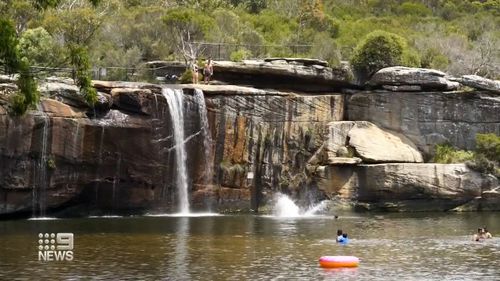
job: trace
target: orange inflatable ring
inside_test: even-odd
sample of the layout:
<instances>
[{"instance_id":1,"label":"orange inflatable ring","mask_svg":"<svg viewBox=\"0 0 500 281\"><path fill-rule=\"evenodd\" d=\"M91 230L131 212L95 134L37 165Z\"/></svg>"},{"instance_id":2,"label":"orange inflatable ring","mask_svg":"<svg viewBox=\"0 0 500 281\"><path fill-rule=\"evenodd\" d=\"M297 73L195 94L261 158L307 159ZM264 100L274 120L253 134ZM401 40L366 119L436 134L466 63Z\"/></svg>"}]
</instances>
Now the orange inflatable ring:
<instances>
[{"instance_id":1,"label":"orange inflatable ring","mask_svg":"<svg viewBox=\"0 0 500 281\"><path fill-rule=\"evenodd\" d=\"M351 256L322 256L319 260L320 266L324 268L333 268L352 267L358 267L359 263L359 259L357 257Z\"/></svg>"}]
</instances>

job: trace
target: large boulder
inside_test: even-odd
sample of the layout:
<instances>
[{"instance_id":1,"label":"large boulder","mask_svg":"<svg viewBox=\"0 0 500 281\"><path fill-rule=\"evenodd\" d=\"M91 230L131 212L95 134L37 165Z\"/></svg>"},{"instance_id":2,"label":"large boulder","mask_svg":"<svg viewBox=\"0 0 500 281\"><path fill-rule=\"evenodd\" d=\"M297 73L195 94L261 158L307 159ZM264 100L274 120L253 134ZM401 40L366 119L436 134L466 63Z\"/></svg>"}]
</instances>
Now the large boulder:
<instances>
[{"instance_id":1,"label":"large boulder","mask_svg":"<svg viewBox=\"0 0 500 281\"><path fill-rule=\"evenodd\" d=\"M63 103L56 100L50 99L45 99L45 98L41 100L41 107L46 114L51 117L62 117L67 118L84 117L84 115L85 114L76 112L73 108Z\"/></svg>"},{"instance_id":2,"label":"large boulder","mask_svg":"<svg viewBox=\"0 0 500 281\"><path fill-rule=\"evenodd\" d=\"M446 77L446 73L432 69L404 67L400 66L393 67L389 67L381 69L372 76L368 83L370 86L383 88L387 90L396 91L411 91L434 90L441 90L446 91L455 90L461 85L457 82L451 81Z\"/></svg>"},{"instance_id":3,"label":"large boulder","mask_svg":"<svg viewBox=\"0 0 500 281\"><path fill-rule=\"evenodd\" d=\"M120 109L132 112L144 114L149 115L153 114L156 110L157 104L157 98L156 101L154 95L149 89L127 88L113 88L111 91L112 103Z\"/></svg>"},{"instance_id":4,"label":"large boulder","mask_svg":"<svg viewBox=\"0 0 500 281\"><path fill-rule=\"evenodd\" d=\"M274 58L276 59L258 60L246 60L242 62L220 61L214 62L214 79L228 83L250 85L258 88L287 89L304 91L309 92L326 92L336 90L347 87L354 87L351 80L353 76L351 71L346 64L333 68L327 66L325 62L314 60L283 58Z\"/></svg>"},{"instance_id":5,"label":"large boulder","mask_svg":"<svg viewBox=\"0 0 500 281\"><path fill-rule=\"evenodd\" d=\"M477 89L481 90L485 90L497 93L500 93L500 81L498 80L493 80L485 78L475 75L463 75L460 80L460 83L467 86Z\"/></svg>"},{"instance_id":6,"label":"large boulder","mask_svg":"<svg viewBox=\"0 0 500 281\"><path fill-rule=\"evenodd\" d=\"M495 210L500 210L498 193L496 189L499 183L495 177L482 174L471 170L464 164L404 163L388 163L384 164L349 166L327 166L323 176L319 182L320 189L324 190L330 197L337 196L354 200L360 209L392 211L437 211L458 210L462 211Z\"/></svg>"},{"instance_id":7,"label":"large boulder","mask_svg":"<svg viewBox=\"0 0 500 281\"><path fill-rule=\"evenodd\" d=\"M38 89L42 95L59 101L74 107L83 108L87 108L89 107L82 93L81 95L79 88L76 85L61 81L57 80L51 80L47 81L42 81L39 85Z\"/></svg>"},{"instance_id":8,"label":"large boulder","mask_svg":"<svg viewBox=\"0 0 500 281\"><path fill-rule=\"evenodd\" d=\"M330 164L339 162L332 158L345 156L343 152L345 146L353 148L355 155L362 159L364 163L408 162L423 162L423 157L413 143L405 136L395 132L384 130L369 122L363 121L340 121L329 123L329 133L327 141L326 150Z\"/></svg>"}]
</instances>

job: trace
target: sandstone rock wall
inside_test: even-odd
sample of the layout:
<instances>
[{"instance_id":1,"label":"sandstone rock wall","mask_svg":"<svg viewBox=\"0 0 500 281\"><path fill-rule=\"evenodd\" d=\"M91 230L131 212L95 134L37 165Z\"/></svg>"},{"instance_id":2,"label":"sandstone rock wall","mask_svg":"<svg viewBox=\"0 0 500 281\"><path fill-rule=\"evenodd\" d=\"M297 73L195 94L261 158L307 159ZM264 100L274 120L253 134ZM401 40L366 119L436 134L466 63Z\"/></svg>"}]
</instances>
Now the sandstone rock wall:
<instances>
[{"instance_id":1,"label":"sandstone rock wall","mask_svg":"<svg viewBox=\"0 0 500 281\"><path fill-rule=\"evenodd\" d=\"M471 150L475 148L475 134L480 133L495 133L500 136L500 97L491 95L485 92L448 92L418 92L414 93L408 92L357 92L346 98L348 120L370 121L380 126L403 134L414 142L420 150L426 153L430 153L435 144L448 142L459 148Z\"/></svg>"},{"instance_id":2,"label":"sandstone rock wall","mask_svg":"<svg viewBox=\"0 0 500 281\"><path fill-rule=\"evenodd\" d=\"M287 95L232 95L205 94L214 144L214 168L216 181L224 187L244 189L253 188L252 198L257 199L264 193L272 191L287 191L299 193L308 181L305 174L305 165L315 152L323 143L328 122L343 119L343 97L339 95L303 96L293 94ZM257 201L252 206L256 208Z\"/></svg>"},{"instance_id":3,"label":"sandstone rock wall","mask_svg":"<svg viewBox=\"0 0 500 281\"><path fill-rule=\"evenodd\" d=\"M402 163L393 163L391 164L378 164L351 166L328 166L320 183L320 188L332 196L338 196L355 200L357 208L362 210L405 211L444 211L463 208L460 206L468 206L468 210L500 210L497 188L500 182L495 177L483 175L467 168L464 164Z\"/></svg>"},{"instance_id":4,"label":"sandstone rock wall","mask_svg":"<svg viewBox=\"0 0 500 281\"><path fill-rule=\"evenodd\" d=\"M0 216L57 214L82 216L87 215L153 212L159 211L174 212L177 204L176 163L172 137L173 131L167 104L159 86L148 84L103 82L95 81L94 86L106 100L98 110L88 110L72 87L52 85L48 84L42 92L49 98L43 98L40 110L31 111L22 117L11 117L1 106L0 123ZM184 89L184 118L189 186L193 209L250 209L251 200L255 206L266 193L280 188L300 190L306 182L304 168L306 162L322 143L326 123L343 118L343 99L342 95L303 96L290 93L270 92L248 88L226 86L206 87L205 99L212 143L211 154L206 154L201 128L199 108L191 86ZM182 86L171 86L182 90Z\"/></svg>"}]
</instances>

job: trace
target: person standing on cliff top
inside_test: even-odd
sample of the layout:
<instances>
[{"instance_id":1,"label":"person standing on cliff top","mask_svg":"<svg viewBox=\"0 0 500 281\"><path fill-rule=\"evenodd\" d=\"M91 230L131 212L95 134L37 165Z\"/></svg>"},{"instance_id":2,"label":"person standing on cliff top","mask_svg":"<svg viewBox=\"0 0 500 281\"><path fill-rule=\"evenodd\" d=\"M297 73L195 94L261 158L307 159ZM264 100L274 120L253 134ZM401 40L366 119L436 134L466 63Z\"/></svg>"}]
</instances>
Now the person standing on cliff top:
<instances>
[{"instance_id":1,"label":"person standing on cliff top","mask_svg":"<svg viewBox=\"0 0 500 281\"><path fill-rule=\"evenodd\" d=\"M199 69L197 64L196 59L194 59L192 65L191 69L192 71L192 82L193 84L197 84L199 81L199 75L198 73Z\"/></svg>"},{"instance_id":2,"label":"person standing on cliff top","mask_svg":"<svg viewBox=\"0 0 500 281\"><path fill-rule=\"evenodd\" d=\"M204 79L205 84L209 84L211 78L213 74L213 62L211 57L209 57L207 61L205 63L203 71Z\"/></svg>"}]
</instances>

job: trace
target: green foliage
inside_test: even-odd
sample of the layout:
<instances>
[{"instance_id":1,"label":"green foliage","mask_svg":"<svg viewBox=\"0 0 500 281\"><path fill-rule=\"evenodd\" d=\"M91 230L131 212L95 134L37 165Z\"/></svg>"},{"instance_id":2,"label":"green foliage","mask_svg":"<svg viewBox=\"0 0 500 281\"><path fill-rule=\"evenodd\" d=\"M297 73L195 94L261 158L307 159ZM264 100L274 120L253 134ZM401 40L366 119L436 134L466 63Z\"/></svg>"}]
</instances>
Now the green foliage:
<instances>
[{"instance_id":1,"label":"green foliage","mask_svg":"<svg viewBox=\"0 0 500 281\"><path fill-rule=\"evenodd\" d=\"M428 16L432 14L432 11L423 4L414 2L407 1L402 4L397 9L397 10L399 14L410 15L421 17Z\"/></svg>"},{"instance_id":2,"label":"green foliage","mask_svg":"<svg viewBox=\"0 0 500 281\"><path fill-rule=\"evenodd\" d=\"M499 178L500 178L500 136L499 136L492 133L488 134L476 134L476 152L473 161L470 161L467 163L470 168L483 173L487 173L492 174Z\"/></svg>"},{"instance_id":3,"label":"green foliage","mask_svg":"<svg viewBox=\"0 0 500 281\"><path fill-rule=\"evenodd\" d=\"M34 3L33 3L36 8L39 9L46 9L50 7L55 7L62 1L60 0L33 0Z\"/></svg>"},{"instance_id":4,"label":"green foliage","mask_svg":"<svg viewBox=\"0 0 500 281\"><path fill-rule=\"evenodd\" d=\"M421 66L425 68L430 68L434 69L445 70L446 68L449 64L450 63L448 57L447 57L440 52L437 48L429 48L422 53L421 60Z\"/></svg>"},{"instance_id":5,"label":"green foliage","mask_svg":"<svg viewBox=\"0 0 500 281\"><path fill-rule=\"evenodd\" d=\"M452 146L448 144L444 144L440 145L436 145L435 150L435 154L432 162L445 164L458 163L464 163L473 159L474 157L474 153L470 151L458 150Z\"/></svg>"},{"instance_id":6,"label":"green foliage","mask_svg":"<svg viewBox=\"0 0 500 281\"><path fill-rule=\"evenodd\" d=\"M403 65L408 66L415 66L419 64L418 56L410 51L404 38L395 34L383 31L374 31L366 36L366 38L358 44L351 61L355 70L358 71L361 76L368 78L380 69L391 66Z\"/></svg>"},{"instance_id":7,"label":"green foliage","mask_svg":"<svg viewBox=\"0 0 500 281\"><path fill-rule=\"evenodd\" d=\"M489 174L493 174L495 173L497 168L496 167L495 163L486 157L485 155L478 153L472 161L467 162L467 166L472 169L479 172Z\"/></svg>"},{"instance_id":8,"label":"green foliage","mask_svg":"<svg viewBox=\"0 0 500 281\"><path fill-rule=\"evenodd\" d=\"M238 50L231 53L230 57L231 61L238 62L240 62L251 57L251 52L246 49L242 48Z\"/></svg>"},{"instance_id":9,"label":"green foliage","mask_svg":"<svg viewBox=\"0 0 500 281\"><path fill-rule=\"evenodd\" d=\"M324 33L319 33L314 37L312 50L311 51L311 55L316 58L324 60L328 62L330 66L336 66L340 64L340 52L336 43L335 40L330 37L327 33L323 32Z\"/></svg>"},{"instance_id":10,"label":"green foliage","mask_svg":"<svg viewBox=\"0 0 500 281\"><path fill-rule=\"evenodd\" d=\"M193 73L191 69L186 69L182 74L180 78L179 79L181 84L187 84L192 83L193 77Z\"/></svg>"},{"instance_id":11,"label":"green foliage","mask_svg":"<svg viewBox=\"0 0 500 281\"><path fill-rule=\"evenodd\" d=\"M2 62L7 73L13 73L18 72L19 76L17 83L18 88L21 95L17 95L13 98L12 103L13 113L16 115L22 115L29 108L38 103L39 95L36 83L33 76L30 71L29 64L25 61L21 60L18 51L18 40L16 36L12 22L4 19L0 18L0 62Z\"/></svg>"},{"instance_id":12,"label":"green foliage","mask_svg":"<svg viewBox=\"0 0 500 281\"><path fill-rule=\"evenodd\" d=\"M500 136L499 136L492 133L488 134L476 134L476 149L478 153L483 154L487 158L500 164Z\"/></svg>"},{"instance_id":13,"label":"green foliage","mask_svg":"<svg viewBox=\"0 0 500 281\"><path fill-rule=\"evenodd\" d=\"M78 0L0 0L0 36L10 32L16 36L7 37L15 41L21 36L22 46L16 49L20 52L17 60L13 54L4 55L6 51L15 49L4 47L14 42L0 38L0 66L6 71L14 63L24 60L31 64L69 67L69 44L76 44L87 47L91 65L106 67L135 67L145 61L158 60L178 60L182 58L189 62L198 57L217 54L227 60L234 51L244 48L251 52L251 57L277 56L290 56L323 58L333 64L352 57L358 50L357 46L370 33L379 30L400 35L404 42L403 54L397 54L394 64L437 68L456 76L474 73L498 80L499 51L500 1L496 0L400 0L396 1L380 0L175 0L168 1L158 0ZM124 69L109 70L107 79L137 79ZM45 33L40 31L35 35L27 35L42 26L54 40L50 43ZM218 45L198 46L195 41L229 44L222 46L218 52ZM377 69L375 61L364 69L367 75ZM49 44L55 44L51 54L45 55ZM312 44L312 47L296 47L297 44ZM395 53L380 51L392 58ZM4 28L6 22L12 23L8 29ZM14 61L6 61L7 56Z\"/></svg>"},{"instance_id":14,"label":"green foliage","mask_svg":"<svg viewBox=\"0 0 500 281\"><path fill-rule=\"evenodd\" d=\"M47 168L51 170L55 170L57 168L55 160L53 157L49 157L51 158L47 159Z\"/></svg>"},{"instance_id":15,"label":"green foliage","mask_svg":"<svg viewBox=\"0 0 500 281\"><path fill-rule=\"evenodd\" d=\"M23 62L22 61L20 69L20 75L18 79L17 84L20 93L23 94L26 107L34 107L39 101L40 95L37 88L37 84L32 73L31 73L29 69L29 65Z\"/></svg>"},{"instance_id":16,"label":"green foliage","mask_svg":"<svg viewBox=\"0 0 500 281\"><path fill-rule=\"evenodd\" d=\"M97 92L92 86L90 75L90 65L87 51L85 47L73 44L69 46L70 53L69 57L72 65L74 69L73 78L76 84L80 89L89 105L93 106L97 100Z\"/></svg>"},{"instance_id":17,"label":"green foliage","mask_svg":"<svg viewBox=\"0 0 500 281\"><path fill-rule=\"evenodd\" d=\"M69 10L53 10L46 12L42 23L44 28L54 36L63 39L66 44L78 44L83 45L88 44L101 24L103 19L103 17L96 13L94 9L87 7L82 7Z\"/></svg>"},{"instance_id":18,"label":"green foliage","mask_svg":"<svg viewBox=\"0 0 500 281\"><path fill-rule=\"evenodd\" d=\"M8 73L12 73L18 70L19 66L19 55L17 51L18 40L16 36L16 32L12 21L2 18L0 18L0 63L3 64L4 70Z\"/></svg>"},{"instance_id":19,"label":"green foliage","mask_svg":"<svg viewBox=\"0 0 500 281\"><path fill-rule=\"evenodd\" d=\"M186 69L183 73L179 79L181 84L189 84L193 82L193 71L190 69ZM200 81L202 81L201 79Z\"/></svg>"},{"instance_id":20,"label":"green foliage","mask_svg":"<svg viewBox=\"0 0 500 281\"><path fill-rule=\"evenodd\" d=\"M60 4L64 0L33 0L33 2L34 6L38 9L45 9L53 7L55 7ZM101 1L102 0L88 0L93 6L97 6Z\"/></svg>"},{"instance_id":21,"label":"green foliage","mask_svg":"<svg viewBox=\"0 0 500 281\"><path fill-rule=\"evenodd\" d=\"M19 93L19 94L14 95L11 99L11 115L17 116L21 116L22 115L27 111L27 107L25 103L25 99L23 95Z\"/></svg>"},{"instance_id":22,"label":"green foliage","mask_svg":"<svg viewBox=\"0 0 500 281\"><path fill-rule=\"evenodd\" d=\"M163 18L164 23L167 25L167 28L171 28L186 40L195 40L203 38L204 35L209 33L213 28L215 23L213 19L207 15L201 14L194 9L184 8L177 8L168 10L166 14Z\"/></svg>"},{"instance_id":23,"label":"green foliage","mask_svg":"<svg viewBox=\"0 0 500 281\"><path fill-rule=\"evenodd\" d=\"M22 60L26 60L30 65L40 65L44 66L51 65L54 61L61 60L56 56L58 55L56 51L57 47L53 39L49 33L42 27L40 27L33 29L29 29L22 34L19 40L18 49Z\"/></svg>"}]
</instances>

